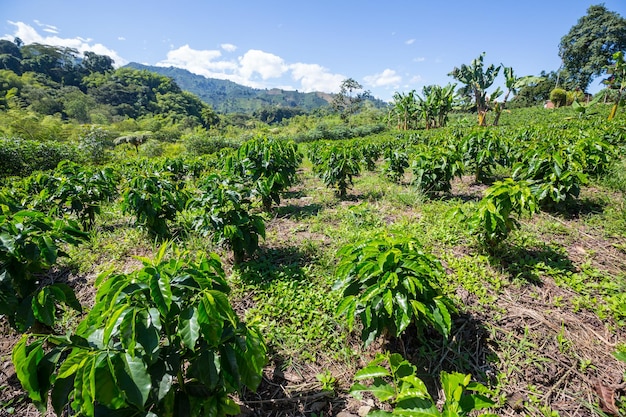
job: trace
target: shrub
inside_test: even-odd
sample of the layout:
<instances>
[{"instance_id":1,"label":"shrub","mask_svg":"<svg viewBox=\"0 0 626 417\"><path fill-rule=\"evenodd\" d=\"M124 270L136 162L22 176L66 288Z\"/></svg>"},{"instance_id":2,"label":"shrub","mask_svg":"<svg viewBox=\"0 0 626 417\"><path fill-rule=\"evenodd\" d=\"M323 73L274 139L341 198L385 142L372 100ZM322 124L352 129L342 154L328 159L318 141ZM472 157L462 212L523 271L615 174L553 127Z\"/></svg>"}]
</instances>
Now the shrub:
<instances>
[{"instance_id":1,"label":"shrub","mask_svg":"<svg viewBox=\"0 0 626 417\"><path fill-rule=\"evenodd\" d=\"M61 161L65 160L78 161L78 152L75 146L70 144L54 142L42 142L12 138L2 138L0 142L0 178L15 176L27 176L36 171L54 169Z\"/></svg>"},{"instance_id":2,"label":"shrub","mask_svg":"<svg viewBox=\"0 0 626 417\"><path fill-rule=\"evenodd\" d=\"M465 375L457 372L449 373L442 371L440 375L440 382L443 390L444 398L436 402L430 395L424 382L415 375L416 367L396 353L392 354L388 353L382 354L377 354L376 358L365 367L356 373L355 380L360 381L351 387L350 392L356 399L362 399L362 393L370 393L380 401L392 404L393 411L373 410L366 415L372 417L395 416L461 417L474 414L476 410L494 407L495 403L486 396L492 392L487 388L478 382L471 382L471 375ZM373 380L373 384L369 386L363 385L362 381ZM495 417L495 414L481 414L485 417ZM442 403L441 410L437 407L437 403Z\"/></svg>"},{"instance_id":3,"label":"shrub","mask_svg":"<svg viewBox=\"0 0 626 417\"><path fill-rule=\"evenodd\" d=\"M163 257L167 246L163 244L154 260L142 258L143 268L128 274L104 273L95 281L98 288L94 307L80 323L74 333L63 336L24 336L14 347L12 359L20 382L34 403L44 412L49 399L57 415L64 415L71 409L70 414L91 417L103 415L114 416L222 416L239 414L239 407L228 395L246 388L255 390L261 380L262 369L266 362L266 348L260 334L240 321L227 298L229 290L219 258L213 253L207 257L179 254L169 261Z\"/></svg>"},{"instance_id":4,"label":"shrub","mask_svg":"<svg viewBox=\"0 0 626 417\"><path fill-rule=\"evenodd\" d=\"M450 312L455 310L451 300L444 296L439 288L439 279L445 274L441 263L431 255L422 251L417 241L405 238L380 237L345 246L338 252L339 262L333 289L342 291L343 298L337 310L338 315L346 315L348 327L352 328L355 317L359 317L363 327L361 338L365 345L369 344L385 331L398 338L410 324L414 323L419 331L428 326L432 326L446 338L450 333L451 325Z\"/></svg>"},{"instance_id":5,"label":"shrub","mask_svg":"<svg viewBox=\"0 0 626 417\"><path fill-rule=\"evenodd\" d=\"M195 134L190 136L184 140L185 147L188 153L195 156L214 154L225 148L237 149L239 146L235 143L222 137L218 136L207 137L202 135Z\"/></svg>"},{"instance_id":6,"label":"shrub","mask_svg":"<svg viewBox=\"0 0 626 417\"><path fill-rule=\"evenodd\" d=\"M567 103L567 91L563 89L559 88L554 88L550 93L549 97L550 101L552 101L556 107L561 107L566 105Z\"/></svg>"},{"instance_id":7,"label":"shrub","mask_svg":"<svg viewBox=\"0 0 626 417\"><path fill-rule=\"evenodd\" d=\"M81 307L72 289L64 283L54 283L47 285L39 284L40 274L47 272L56 262L59 257L67 256L61 249L62 243L77 245L87 237L74 222L52 219L40 212L23 210L15 212L4 201L0 201L0 316L6 316L11 326L22 333L38 322L51 328L56 320L57 304L63 303L79 311Z\"/></svg>"}]
</instances>

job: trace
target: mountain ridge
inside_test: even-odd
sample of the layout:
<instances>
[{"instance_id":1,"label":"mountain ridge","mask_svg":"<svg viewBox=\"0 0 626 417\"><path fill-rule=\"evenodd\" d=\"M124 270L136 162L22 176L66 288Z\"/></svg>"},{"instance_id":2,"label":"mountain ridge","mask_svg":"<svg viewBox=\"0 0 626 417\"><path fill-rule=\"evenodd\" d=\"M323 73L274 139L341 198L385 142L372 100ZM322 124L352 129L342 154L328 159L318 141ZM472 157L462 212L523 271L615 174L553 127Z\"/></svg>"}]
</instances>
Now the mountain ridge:
<instances>
[{"instance_id":1,"label":"mountain ridge","mask_svg":"<svg viewBox=\"0 0 626 417\"><path fill-rule=\"evenodd\" d=\"M298 108L306 111L310 111L330 105L333 95L328 93L320 92L312 92L306 93L276 88L268 89L260 89L244 86L231 81L207 77L193 73L185 69L171 66L167 67L152 66L132 62L124 66L139 70L146 70L170 77L177 83L180 88L193 93L219 113L227 113L240 112L247 113L257 111L269 107L277 107Z\"/></svg>"}]
</instances>

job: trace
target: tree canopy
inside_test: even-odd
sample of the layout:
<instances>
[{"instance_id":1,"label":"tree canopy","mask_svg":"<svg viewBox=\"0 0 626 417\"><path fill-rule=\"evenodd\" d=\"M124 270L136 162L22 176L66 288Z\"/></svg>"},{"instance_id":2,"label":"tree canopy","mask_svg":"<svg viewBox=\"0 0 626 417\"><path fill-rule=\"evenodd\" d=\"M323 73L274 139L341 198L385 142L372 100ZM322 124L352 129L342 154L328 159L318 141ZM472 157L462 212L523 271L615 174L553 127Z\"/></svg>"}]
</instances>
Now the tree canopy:
<instances>
[{"instance_id":1,"label":"tree canopy","mask_svg":"<svg viewBox=\"0 0 626 417\"><path fill-rule=\"evenodd\" d=\"M559 53L568 76L581 90L585 91L594 78L606 72L607 67L614 63L613 54L620 51L626 51L626 20L617 13L607 10L604 5L592 5L587 9L587 14L580 19L561 40L559 47Z\"/></svg>"}]
</instances>

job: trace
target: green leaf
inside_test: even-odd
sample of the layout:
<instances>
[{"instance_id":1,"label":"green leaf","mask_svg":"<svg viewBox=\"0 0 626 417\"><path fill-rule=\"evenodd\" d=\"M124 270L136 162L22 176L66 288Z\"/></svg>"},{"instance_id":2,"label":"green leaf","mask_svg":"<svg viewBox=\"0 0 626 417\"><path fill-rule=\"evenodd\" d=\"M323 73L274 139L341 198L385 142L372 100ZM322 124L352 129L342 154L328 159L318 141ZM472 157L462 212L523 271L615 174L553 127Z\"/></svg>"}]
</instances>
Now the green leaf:
<instances>
[{"instance_id":1,"label":"green leaf","mask_svg":"<svg viewBox=\"0 0 626 417\"><path fill-rule=\"evenodd\" d=\"M389 371L385 368L381 366L369 366L362 369L357 372L354 377L355 380L360 380L377 377L382 377L391 375Z\"/></svg>"},{"instance_id":2,"label":"green leaf","mask_svg":"<svg viewBox=\"0 0 626 417\"><path fill-rule=\"evenodd\" d=\"M200 325L198 321L198 313L197 309L193 307L189 307L181 312L179 316L179 332L181 336L183 344L189 349L193 351L195 350L195 346L200 334Z\"/></svg>"},{"instance_id":3,"label":"green leaf","mask_svg":"<svg viewBox=\"0 0 626 417\"><path fill-rule=\"evenodd\" d=\"M44 356L44 352L42 346L44 340L39 340L29 345L27 344L28 336L24 335L16 344L13 350L12 359L18 378L23 388L27 391L30 398L37 403L43 403L45 399L45 393L40 392L40 385L38 380L37 369L39 363Z\"/></svg>"},{"instance_id":4,"label":"green leaf","mask_svg":"<svg viewBox=\"0 0 626 417\"><path fill-rule=\"evenodd\" d=\"M172 294L169 276L167 274L161 273L157 270L150 276L149 284L150 294L157 307L162 316L166 316L168 315L172 300Z\"/></svg>"},{"instance_id":5,"label":"green leaf","mask_svg":"<svg viewBox=\"0 0 626 417\"><path fill-rule=\"evenodd\" d=\"M373 385L370 388L370 392L379 400L384 402L394 398L396 394L395 389L392 385L379 378L375 378Z\"/></svg>"},{"instance_id":6,"label":"green leaf","mask_svg":"<svg viewBox=\"0 0 626 417\"><path fill-rule=\"evenodd\" d=\"M122 356L124 373L121 373L120 367L117 367L116 374L120 386L126 395L129 402L141 409L143 409L149 395L152 386L151 379L144 362L140 357L133 357L126 353Z\"/></svg>"}]
</instances>

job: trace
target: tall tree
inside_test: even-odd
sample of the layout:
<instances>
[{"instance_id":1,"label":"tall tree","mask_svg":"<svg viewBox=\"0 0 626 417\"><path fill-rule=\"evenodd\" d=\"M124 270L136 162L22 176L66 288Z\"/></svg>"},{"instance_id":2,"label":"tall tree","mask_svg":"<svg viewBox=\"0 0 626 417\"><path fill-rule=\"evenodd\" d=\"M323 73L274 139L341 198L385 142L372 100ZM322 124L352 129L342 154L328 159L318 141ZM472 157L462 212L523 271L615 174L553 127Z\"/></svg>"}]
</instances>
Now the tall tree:
<instances>
[{"instance_id":1,"label":"tall tree","mask_svg":"<svg viewBox=\"0 0 626 417\"><path fill-rule=\"evenodd\" d=\"M606 68L614 63L613 54L620 51L626 51L626 20L616 12L608 11L604 5L592 5L587 9L587 14L579 19L576 25L571 28L568 34L562 38L559 47L559 55L563 62L564 68L568 71L569 75L579 88L585 91L594 78L606 72Z\"/></svg>"},{"instance_id":2,"label":"tall tree","mask_svg":"<svg viewBox=\"0 0 626 417\"><path fill-rule=\"evenodd\" d=\"M365 100L371 96L370 92L363 89L362 85L353 79L352 78L348 78L341 83L340 92L334 96L331 105L339 114L342 120L349 122L351 116L358 112L364 100Z\"/></svg>"},{"instance_id":3,"label":"tall tree","mask_svg":"<svg viewBox=\"0 0 626 417\"><path fill-rule=\"evenodd\" d=\"M455 67L449 75L466 85L467 90L471 94L478 113L478 124L481 126L486 126L486 114L488 110L488 102L487 89L492 86L502 66L489 65L486 69L484 66L484 51L478 58L474 59L470 65L461 64L461 67ZM493 100L502 92L498 89L491 95Z\"/></svg>"}]
</instances>

